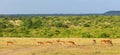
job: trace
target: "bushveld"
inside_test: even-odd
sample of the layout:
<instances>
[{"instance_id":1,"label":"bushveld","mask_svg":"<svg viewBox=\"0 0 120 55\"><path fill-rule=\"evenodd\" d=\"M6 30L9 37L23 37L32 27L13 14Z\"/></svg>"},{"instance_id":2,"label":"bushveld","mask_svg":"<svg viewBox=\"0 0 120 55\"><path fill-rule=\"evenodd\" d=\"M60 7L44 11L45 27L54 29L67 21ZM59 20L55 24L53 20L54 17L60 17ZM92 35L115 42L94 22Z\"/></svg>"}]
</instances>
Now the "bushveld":
<instances>
[{"instance_id":1,"label":"bushveld","mask_svg":"<svg viewBox=\"0 0 120 55\"><path fill-rule=\"evenodd\" d=\"M119 48L120 44L120 39L116 39L102 38L0 38L0 55L120 55L120 46ZM113 45L112 46L109 44L105 42L107 44L101 44L101 40L111 40ZM57 40L59 40L63 42L62 44L59 43L62 43ZM93 42L93 40L96 40L96 43ZM71 44L73 41L75 45ZM9 43L10 41L9 45L7 45L9 40ZM10 44L13 43L15 44Z\"/></svg>"},{"instance_id":2,"label":"bushveld","mask_svg":"<svg viewBox=\"0 0 120 55\"><path fill-rule=\"evenodd\" d=\"M92 16L44 16L46 17L40 16L36 16L30 17L32 16L14 16L16 17L10 16L0 16L0 37L13 37L24 38L22 37L31 38L120 38L120 16L100 16L102 15L98 16L94 15Z\"/></svg>"}]
</instances>

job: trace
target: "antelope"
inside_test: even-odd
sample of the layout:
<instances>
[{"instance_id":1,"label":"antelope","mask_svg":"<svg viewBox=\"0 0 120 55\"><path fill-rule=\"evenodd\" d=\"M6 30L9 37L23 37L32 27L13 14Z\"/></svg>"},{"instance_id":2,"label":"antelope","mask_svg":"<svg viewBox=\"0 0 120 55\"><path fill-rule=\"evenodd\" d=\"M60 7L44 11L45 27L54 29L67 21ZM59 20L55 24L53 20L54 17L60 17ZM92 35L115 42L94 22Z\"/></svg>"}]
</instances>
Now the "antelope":
<instances>
[{"instance_id":1,"label":"antelope","mask_svg":"<svg viewBox=\"0 0 120 55\"><path fill-rule=\"evenodd\" d=\"M47 44L53 44L53 42L49 41L44 42Z\"/></svg>"},{"instance_id":2,"label":"antelope","mask_svg":"<svg viewBox=\"0 0 120 55\"><path fill-rule=\"evenodd\" d=\"M112 47L113 45L113 44L111 40L101 40L101 44L111 44Z\"/></svg>"},{"instance_id":3,"label":"antelope","mask_svg":"<svg viewBox=\"0 0 120 55\"><path fill-rule=\"evenodd\" d=\"M61 45L65 44L65 41L59 40L56 41Z\"/></svg>"},{"instance_id":4,"label":"antelope","mask_svg":"<svg viewBox=\"0 0 120 55\"><path fill-rule=\"evenodd\" d=\"M11 41L7 41L7 45L12 45L15 44Z\"/></svg>"},{"instance_id":5,"label":"antelope","mask_svg":"<svg viewBox=\"0 0 120 55\"><path fill-rule=\"evenodd\" d=\"M43 45L45 43L41 42L37 42L38 45Z\"/></svg>"},{"instance_id":6,"label":"antelope","mask_svg":"<svg viewBox=\"0 0 120 55\"><path fill-rule=\"evenodd\" d=\"M71 45L76 45L75 42L71 41L69 41L67 42Z\"/></svg>"},{"instance_id":7,"label":"antelope","mask_svg":"<svg viewBox=\"0 0 120 55\"><path fill-rule=\"evenodd\" d=\"M96 43L96 40L93 40L93 45L97 44Z\"/></svg>"}]
</instances>

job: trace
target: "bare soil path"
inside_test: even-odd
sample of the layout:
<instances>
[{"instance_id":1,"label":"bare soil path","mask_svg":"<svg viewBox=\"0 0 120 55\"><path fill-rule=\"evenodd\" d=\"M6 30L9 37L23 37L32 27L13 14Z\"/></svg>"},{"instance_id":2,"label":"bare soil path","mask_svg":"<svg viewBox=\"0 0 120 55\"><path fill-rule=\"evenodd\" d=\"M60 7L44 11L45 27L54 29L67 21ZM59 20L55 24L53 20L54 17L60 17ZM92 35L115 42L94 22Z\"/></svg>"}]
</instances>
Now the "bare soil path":
<instances>
[{"instance_id":1,"label":"bare soil path","mask_svg":"<svg viewBox=\"0 0 120 55\"><path fill-rule=\"evenodd\" d=\"M24 47L17 49L5 51L0 51L0 55L11 55L22 52L26 51L30 51L39 49L39 47L31 46L33 47L26 47L22 48Z\"/></svg>"}]
</instances>

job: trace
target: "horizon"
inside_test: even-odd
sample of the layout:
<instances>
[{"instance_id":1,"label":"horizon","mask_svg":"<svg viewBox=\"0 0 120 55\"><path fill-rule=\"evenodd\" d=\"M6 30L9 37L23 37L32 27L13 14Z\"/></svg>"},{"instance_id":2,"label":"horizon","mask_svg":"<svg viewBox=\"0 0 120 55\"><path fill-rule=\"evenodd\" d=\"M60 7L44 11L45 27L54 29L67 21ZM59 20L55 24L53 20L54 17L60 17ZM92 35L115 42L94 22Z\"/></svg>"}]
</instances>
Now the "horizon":
<instances>
[{"instance_id":1,"label":"horizon","mask_svg":"<svg viewBox=\"0 0 120 55\"><path fill-rule=\"evenodd\" d=\"M25 0L11 0L13 1L5 0L1 0L0 3L0 14L100 14L104 13L108 11L120 11L120 7L117 6L120 5L119 1L120 1L120 0L106 0L107 1L101 0L100 1L92 0L88 1L90 0L64 0L66 1L62 0L57 0L59 1L53 0L54 1L46 0L41 0L37 1L39 0L33 0L35 1L31 0L32 1L28 0L23 1Z\"/></svg>"}]
</instances>

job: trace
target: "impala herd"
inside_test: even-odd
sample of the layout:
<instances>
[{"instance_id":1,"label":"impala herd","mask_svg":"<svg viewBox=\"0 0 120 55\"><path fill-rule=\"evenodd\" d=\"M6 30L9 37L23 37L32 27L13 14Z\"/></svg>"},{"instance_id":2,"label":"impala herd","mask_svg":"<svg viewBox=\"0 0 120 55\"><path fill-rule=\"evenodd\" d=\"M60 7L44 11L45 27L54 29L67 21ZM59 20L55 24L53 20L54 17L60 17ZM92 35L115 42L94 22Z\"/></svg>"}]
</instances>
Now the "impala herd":
<instances>
[{"instance_id":1,"label":"impala herd","mask_svg":"<svg viewBox=\"0 0 120 55\"><path fill-rule=\"evenodd\" d=\"M71 46L77 46L77 44L73 41L69 41L59 40L59 39L54 42L52 41L47 41L41 42L43 41L37 41L36 44L39 45L43 45L47 44L48 45L53 45L56 41L57 44L62 45L67 44ZM109 45L113 46L112 40L102 40L100 41L101 45ZM11 41L7 41L7 45L14 45L15 43ZM92 39L93 45L95 45L97 44L97 41L94 39L93 41Z\"/></svg>"},{"instance_id":2,"label":"impala herd","mask_svg":"<svg viewBox=\"0 0 120 55\"><path fill-rule=\"evenodd\" d=\"M59 40L54 41L59 45L62 45L67 44L71 46L75 46L77 44L73 41L67 41ZM39 41L38 40L37 45L46 45L44 44L51 45L55 43L51 41L49 41L43 42Z\"/></svg>"}]
</instances>

